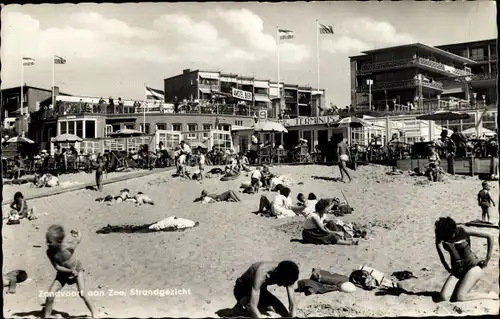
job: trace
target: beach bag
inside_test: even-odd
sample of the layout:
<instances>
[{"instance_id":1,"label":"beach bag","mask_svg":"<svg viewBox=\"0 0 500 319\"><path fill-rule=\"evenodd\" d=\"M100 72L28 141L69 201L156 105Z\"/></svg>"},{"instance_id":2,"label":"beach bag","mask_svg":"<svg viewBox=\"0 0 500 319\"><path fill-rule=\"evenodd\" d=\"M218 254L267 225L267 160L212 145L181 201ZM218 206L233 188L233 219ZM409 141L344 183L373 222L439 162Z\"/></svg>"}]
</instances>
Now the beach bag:
<instances>
[{"instance_id":1,"label":"beach bag","mask_svg":"<svg viewBox=\"0 0 500 319\"><path fill-rule=\"evenodd\" d=\"M355 270L350 274L349 281L352 283L356 286L361 288L365 290L372 290L377 288L378 287L378 283L370 274L370 273L364 270Z\"/></svg>"}]
</instances>

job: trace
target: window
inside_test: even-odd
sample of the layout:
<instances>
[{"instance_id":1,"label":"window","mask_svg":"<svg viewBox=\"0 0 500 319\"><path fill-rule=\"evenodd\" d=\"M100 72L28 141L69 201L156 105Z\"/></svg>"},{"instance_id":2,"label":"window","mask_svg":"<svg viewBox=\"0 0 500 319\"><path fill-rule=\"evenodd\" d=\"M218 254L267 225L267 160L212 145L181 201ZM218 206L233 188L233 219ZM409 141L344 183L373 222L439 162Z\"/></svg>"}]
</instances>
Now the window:
<instances>
[{"instance_id":1,"label":"window","mask_svg":"<svg viewBox=\"0 0 500 319\"><path fill-rule=\"evenodd\" d=\"M471 57L469 57L473 60L483 60L484 58L484 48L472 48L471 51Z\"/></svg>"},{"instance_id":2,"label":"window","mask_svg":"<svg viewBox=\"0 0 500 319\"><path fill-rule=\"evenodd\" d=\"M167 128L166 124L164 123L158 123L156 124L157 130L166 130Z\"/></svg>"},{"instance_id":3,"label":"window","mask_svg":"<svg viewBox=\"0 0 500 319\"><path fill-rule=\"evenodd\" d=\"M96 128L95 130L96 123L95 121L91 121L87 120L85 123L85 138L96 138Z\"/></svg>"},{"instance_id":4,"label":"window","mask_svg":"<svg viewBox=\"0 0 500 319\"><path fill-rule=\"evenodd\" d=\"M68 126L68 133L71 134L75 134L75 122L73 121L69 121L67 122Z\"/></svg>"},{"instance_id":5,"label":"window","mask_svg":"<svg viewBox=\"0 0 500 319\"><path fill-rule=\"evenodd\" d=\"M203 130L211 130L212 128L212 124L203 124Z\"/></svg>"},{"instance_id":6,"label":"window","mask_svg":"<svg viewBox=\"0 0 500 319\"><path fill-rule=\"evenodd\" d=\"M103 135L108 136L113 132L113 126L108 124L105 127L105 134Z\"/></svg>"},{"instance_id":7,"label":"window","mask_svg":"<svg viewBox=\"0 0 500 319\"><path fill-rule=\"evenodd\" d=\"M226 131L230 131L230 125L224 124L222 124L218 126L218 129L221 130Z\"/></svg>"},{"instance_id":8,"label":"window","mask_svg":"<svg viewBox=\"0 0 500 319\"><path fill-rule=\"evenodd\" d=\"M243 126L243 121L239 120L235 120L235 125L239 126Z\"/></svg>"},{"instance_id":9,"label":"window","mask_svg":"<svg viewBox=\"0 0 500 319\"><path fill-rule=\"evenodd\" d=\"M81 121L76 121L76 135L81 138L84 138L83 133L83 122Z\"/></svg>"},{"instance_id":10,"label":"window","mask_svg":"<svg viewBox=\"0 0 500 319\"><path fill-rule=\"evenodd\" d=\"M64 134L68 133L67 126L67 122L60 122L60 134Z\"/></svg>"},{"instance_id":11,"label":"window","mask_svg":"<svg viewBox=\"0 0 500 319\"><path fill-rule=\"evenodd\" d=\"M145 133L146 134L150 134L150 124L148 123L145 124L145 130L144 128L144 124L140 124L140 131Z\"/></svg>"},{"instance_id":12,"label":"window","mask_svg":"<svg viewBox=\"0 0 500 319\"><path fill-rule=\"evenodd\" d=\"M188 132L195 132L197 129L197 125L195 124L188 124ZM189 133L187 136L188 139L196 139L197 135L196 133Z\"/></svg>"},{"instance_id":13,"label":"window","mask_svg":"<svg viewBox=\"0 0 500 319\"><path fill-rule=\"evenodd\" d=\"M182 131L181 126L183 125L179 124L172 124L172 129L173 131L177 131L181 132Z\"/></svg>"},{"instance_id":14,"label":"window","mask_svg":"<svg viewBox=\"0 0 500 319\"><path fill-rule=\"evenodd\" d=\"M135 129L135 124L133 123L126 123L125 125L124 123L124 128L127 129L133 129L131 130Z\"/></svg>"}]
</instances>

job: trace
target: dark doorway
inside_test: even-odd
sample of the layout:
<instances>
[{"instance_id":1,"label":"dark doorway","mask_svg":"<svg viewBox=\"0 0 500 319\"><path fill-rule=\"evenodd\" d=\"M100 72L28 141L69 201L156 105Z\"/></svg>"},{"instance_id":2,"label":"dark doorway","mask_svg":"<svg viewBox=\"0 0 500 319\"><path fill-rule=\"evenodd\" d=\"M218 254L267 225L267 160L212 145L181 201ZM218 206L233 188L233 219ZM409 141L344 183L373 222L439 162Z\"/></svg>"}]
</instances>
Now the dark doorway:
<instances>
[{"instance_id":1,"label":"dark doorway","mask_svg":"<svg viewBox=\"0 0 500 319\"><path fill-rule=\"evenodd\" d=\"M299 132L297 131L290 131L286 134L284 134L284 148L289 150L291 149L298 144L299 136Z\"/></svg>"}]
</instances>

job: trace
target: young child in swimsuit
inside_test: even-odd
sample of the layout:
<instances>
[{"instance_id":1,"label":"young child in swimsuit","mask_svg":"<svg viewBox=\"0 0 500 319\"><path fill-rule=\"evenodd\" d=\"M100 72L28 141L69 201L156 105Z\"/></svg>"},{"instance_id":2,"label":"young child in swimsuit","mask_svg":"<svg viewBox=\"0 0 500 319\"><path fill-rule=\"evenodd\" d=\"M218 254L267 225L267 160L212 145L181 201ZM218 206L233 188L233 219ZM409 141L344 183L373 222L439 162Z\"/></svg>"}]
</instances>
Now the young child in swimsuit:
<instances>
[{"instance_id":1,"label":"young child in swimsuit","mask_svg":"<svg viewBox=\"0 0 500 319\"><path fill-rule=\"evenodd\" d=\"M103 178L105 167L105 165L102 156L99 156L97 159L97 163L96 174L95 179L96 177L96 186L97 190L102 192L103 188L102 182L103 184Z\"/></svg>"},{"instance_id":2,"label":"young child in swimsuit","mask_svg":"<svg viewBox=\"0 0 500 319\"><path fill-rule=\"evenodd\" d=\"M65 240L65 232L62 226L58 225L53 225L48 228L46 235L47 247L47 255L50 261L57 272L55 279L49 289L49 295L46 299L44 311L44 318L50 317L55 299L54 294L67 284L71 285L76 283L80 297L82 298L94 318L95 311L87 295L84 284L84 270L80 262L73 257L74 251L81 240L79 232L71 230L72 240Z\"/></svg>"},{"instance_id":3,"label":"young child in swimsuit","mask_svg":"<svg viewBox=\"0 0 500 319\"><path fill-rule=\"evenodd\" d=\"M26 271L22 270L16 270L7 273L3 275L3 285L4 287L8 287L7 294L14 294L15 292L17 283L21 283L27 280L28 277Z\"/></svg>"},{"instance_id":4,"label":"young child in swimsuit","mask_svg":"<svg viewBox=\"0 0 500 319\"><path fill-rule=\"evenodd\" d=\"M203 180L203 176L205 168L205 157L204 152L200 147L200 153L198 157L198 163L200 172L199 177L202 181Z\"/></svg>"},{"instance_id":5,"label":"young child in swimsuit","mask_svg":"<svg viewBox=\"0 0 500 319\"><path fill-rule=\"evenodd\" d=\"M492 198L489 191L490 189L488 182L484 181L482 183L482 188L479 192L477 196L478 204L482 209L482 222L487 222L489 223L490 218L489 213L489 209L491 205L495 206L494 200Z\"/></svg>"},{"instance_id":6,"label":"young child in swimsuit","mask_svg":"<svg viewBox=\"0 0 500 319\"><path fill-rule=\"evenodd\" d=\"M240 277L236 281L233 292L237 302L235 309L249 311L252 318L263 318L263 312L271 310L277 313L283 317L295 317L297 308L294 296L293 287L299 276L299 269L296 263L289 261L284 261L280 262L259 262L252 264L250 268ZM268 291L268 286L275 285L286 288L289 304L288 310L278 298Z\"/></svg>"},{"instance_id":7,"label":"young child in swimsuit","mask_svg":"<svg viewBox=\"0 0 500 319\"><path fill-rule=\"evenodd\" d=\"M17 214L18 219L27 218L31 220L36 218L34 207L30 209L29 208L27 202L24 198L23 194L20 192L16 192L12 203L10 207L12 209L10 213L11 218L12 217L16 217Z\"/></svg>"}]
</instances>

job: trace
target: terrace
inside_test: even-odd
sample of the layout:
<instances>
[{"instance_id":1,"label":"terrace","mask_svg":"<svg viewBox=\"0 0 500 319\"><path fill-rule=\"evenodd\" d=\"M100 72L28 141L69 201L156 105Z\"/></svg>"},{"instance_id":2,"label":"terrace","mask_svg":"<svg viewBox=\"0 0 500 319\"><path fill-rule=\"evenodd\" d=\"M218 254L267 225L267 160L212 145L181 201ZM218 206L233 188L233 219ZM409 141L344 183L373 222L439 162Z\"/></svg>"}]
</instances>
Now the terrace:
<instances>
[{"instance_id":1,"label":"terrace","mask_svg":"<svg viewBox=\"0 0 500 319\"><path fill-rule=\"evenodd\" d=\"M408 79L410 80L395 81L382 83L378 83L371 86L371 91L381 91L395 89L399 89L414 88L420 85L425 88L433 89L439 91L443 91L443 83L435 81L432 82L423 80L421 81L417 79ZM359 92L369 92L369 86L365 85L358 89Z\"/></svg>"},{"instance_id":2,"label":"terrace","mask_svg":"<svg viewBox=\"0 0 500 319\"><path fill-rule=\"evenodd\" d=\"M376 72L389 70L406 68L411 67L420 67L438 73L442 74L446 76L465 76L471 74L467 71L463 70L435 61L425 58L419 57L414 58L410 58L377 63L373 63L362 65L360 69L357 71L357 75L368 75Z\"/></svg>"}]
</instances>

